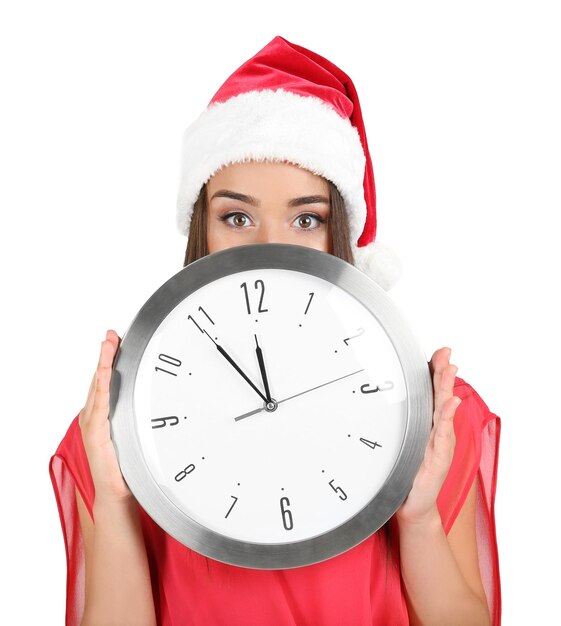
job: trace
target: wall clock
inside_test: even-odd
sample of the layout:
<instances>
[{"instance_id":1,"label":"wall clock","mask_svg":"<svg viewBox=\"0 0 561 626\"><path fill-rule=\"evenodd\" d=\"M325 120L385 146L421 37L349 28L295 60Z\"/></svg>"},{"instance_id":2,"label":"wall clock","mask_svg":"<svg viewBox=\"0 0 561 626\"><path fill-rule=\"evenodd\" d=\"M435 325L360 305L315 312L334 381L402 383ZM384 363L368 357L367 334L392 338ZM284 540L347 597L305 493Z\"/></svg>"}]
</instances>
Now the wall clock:
<instances>
[{"instance_id":1,"label":"wall clock","mask_svg":"<svg viewBox=\"0 0 561 626\"><path fill-rule=\"evenodd\" d=\"M305 247L282 244L258 244L236 247L207 256L181 270L157 290L142 307L125 334L115 361L111 392L111 429L122 473L139 504L168 533L187 546L211 558L239 566L271 569L299 567L324 560L350 549L381 527L405 499L422 459L432 423L432 385L427 361L403 316L382 289L360 271L337 257Z\"/></svg>"}]
</instances>

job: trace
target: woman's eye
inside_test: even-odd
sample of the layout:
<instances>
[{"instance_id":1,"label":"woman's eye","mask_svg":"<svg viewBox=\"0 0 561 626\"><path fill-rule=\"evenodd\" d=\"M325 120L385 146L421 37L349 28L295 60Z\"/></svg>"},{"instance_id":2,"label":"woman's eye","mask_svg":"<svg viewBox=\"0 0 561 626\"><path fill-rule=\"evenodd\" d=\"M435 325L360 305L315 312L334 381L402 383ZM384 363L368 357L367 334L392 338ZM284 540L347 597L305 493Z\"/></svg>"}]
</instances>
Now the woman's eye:
<instances>
[{"instance_id":1,"label":"woman's eye","mask_svg":"<svg viewBox=\"0 0 561 626\"><path fill-rule=\"evenodd\" d=\"M321 224L325 223L325 220L316 215L312 214L302 214L296 218L295 222L299 228L304 229L312 229L317 228Z\"/></svg>"},{"instance_id":2,"label":"woman's eye","mask_svg":"<svg viewBox=\"0 0 561 626\"><path fill-rule=\"evenodd\" d=\"M220 218L223 221L237 228L240 228L248 225L249 219L246 214L240 213L230 213Z\"/></svg>"}]
</instances>

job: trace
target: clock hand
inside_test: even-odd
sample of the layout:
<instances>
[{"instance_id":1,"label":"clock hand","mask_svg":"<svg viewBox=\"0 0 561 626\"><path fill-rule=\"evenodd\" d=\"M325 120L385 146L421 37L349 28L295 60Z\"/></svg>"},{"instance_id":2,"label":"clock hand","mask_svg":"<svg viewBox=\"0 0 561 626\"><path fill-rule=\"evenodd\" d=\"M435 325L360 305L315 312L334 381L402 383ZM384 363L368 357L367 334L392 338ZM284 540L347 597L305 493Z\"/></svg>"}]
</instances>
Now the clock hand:
<instances>
[{"instance_id":1,"label":"clock hand","mask_svg":"<svg viewBox=\"0 0 561 626\"><path fill-rule=\"evenodd\" d=\"M234 418L235 422L246 418L247 417L254 415L263 411L266 410L266 407L262 407L243 414L239 416Z\"/></svg>"},{"instance_id":2,"label":"clock hand","mask_svg":"<svg viewBox=\"0 0 561 626\"><path fill-rule=\"evenodd\" d=\"M343 379L364 371L364 368L345 375L312 388L299 393L279 401L278 404L282 403L299 396L305 394L322 387L336 382Z\"/></svg>"},{"instance_id":3,"label":"clock hand","mask_svg":"<svg viewBox=\"0 0 561 626\"><path fill-rule=\"evenodd\" d=\"M204 330L205 333L214 344L218 350L224 357L236 370L266 403L270 402L269 401L235 362L222 346L221 346L210 336L206 330Z\"/></svg>"},{"instance_id":4,"label":"clock hand","mask_svg":"<svg viewBox=\"0 0 561 626\"><path fill-rule=\"evenodd\" d=\"M314 387L293 395L276 402L273 399L272 402L275 405L273 410L276 410L277 405L320 388L331 384L343 379L364 371L364 368L329 381ZM264 407L254 410L234 418L235 421L239 421L245 418L258 413L264 410L271 411L267 407Z\"/></svg>"},{"instance_id":5,"label":"clock hand","mask_svg":"<svg viewBox=\"0 0 561 626\"><path fill-rule=\"evenodd\" d=\"M264 361L262 351L258 343L257 337L255 333L256 349L256 353L263 382L265 391L267 398L267 403L272 401L268 383Z\"/></svg>"}]
</instances>

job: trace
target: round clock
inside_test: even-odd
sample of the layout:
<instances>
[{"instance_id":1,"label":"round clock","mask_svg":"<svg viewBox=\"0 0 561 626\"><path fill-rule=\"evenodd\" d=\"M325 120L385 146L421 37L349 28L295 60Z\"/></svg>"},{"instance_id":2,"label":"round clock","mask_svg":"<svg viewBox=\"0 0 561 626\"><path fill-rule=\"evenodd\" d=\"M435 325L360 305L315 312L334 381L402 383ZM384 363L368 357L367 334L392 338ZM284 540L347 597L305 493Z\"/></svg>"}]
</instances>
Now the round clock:
<instances>
[{"instance_id":1,"label":"round clock","mask_svg":"<svg viewBox=\"0 0 561 626\"><path fill-rule=\"evenodd\" d=\"M255 244L220 251L188 265L158 289L143 306L124 336L114 366L111 393L111 430L123 476L140 505L170 535L201 554L238 566L273 569L296 567L318 562L348 550L380 528L395 512L407 495L424 454L432 423L432 386L427 362L406 322L384 291L363 273L335 256L305 247L282 244Z\"/></svg>"}]
</instances>

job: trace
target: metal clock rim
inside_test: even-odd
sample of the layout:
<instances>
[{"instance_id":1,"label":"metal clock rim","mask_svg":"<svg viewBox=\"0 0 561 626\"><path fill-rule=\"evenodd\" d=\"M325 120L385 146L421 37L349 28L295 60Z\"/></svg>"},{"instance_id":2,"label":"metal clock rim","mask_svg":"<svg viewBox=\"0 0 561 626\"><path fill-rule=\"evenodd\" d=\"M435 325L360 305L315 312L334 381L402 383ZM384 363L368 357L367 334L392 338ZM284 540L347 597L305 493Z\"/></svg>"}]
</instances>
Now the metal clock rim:
<instances>
[{"instance_id":1,"label":"metal clock rim","mask_svg":"<svg viewBox=\"0 0 561 626\"><path fill-rule=\"evenodd\" d=\"M139 311L123 337L112 374L110 416L112 436L123 475L140 505L164 530L184 544L209 557L235 565L260 569L286 569L320 562L350 549L378 530L395 512L406 496L422 460L430 431L432 416L432 385L426 360L400 311L386 293L368 277L351 265L332 255L306 247L289 244L251 244L221 251L200 259L179 271L154 292ZM362 510L341 525L321 535L292 543L272 544L242 542L211 531L187 516L161 491L144 461L135 425L133 396L136 372L147 345L164 318L186 297L207 283L232 274L255 269L284 269L307 273L331 282L357 299L378 319L393 345L401 364L407 390L407 425L403 443L397 459L380 490Z\"/></svg>"}]
</instances>

